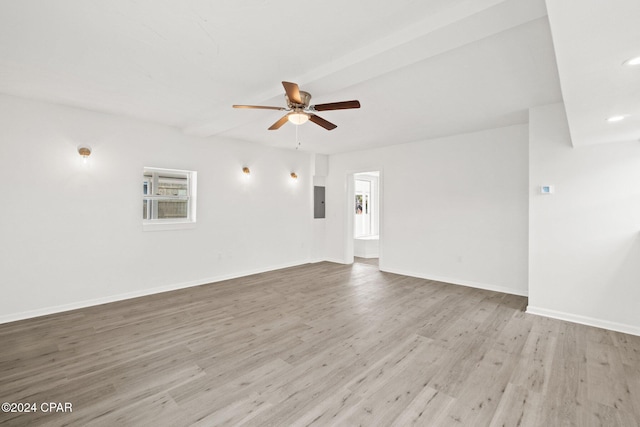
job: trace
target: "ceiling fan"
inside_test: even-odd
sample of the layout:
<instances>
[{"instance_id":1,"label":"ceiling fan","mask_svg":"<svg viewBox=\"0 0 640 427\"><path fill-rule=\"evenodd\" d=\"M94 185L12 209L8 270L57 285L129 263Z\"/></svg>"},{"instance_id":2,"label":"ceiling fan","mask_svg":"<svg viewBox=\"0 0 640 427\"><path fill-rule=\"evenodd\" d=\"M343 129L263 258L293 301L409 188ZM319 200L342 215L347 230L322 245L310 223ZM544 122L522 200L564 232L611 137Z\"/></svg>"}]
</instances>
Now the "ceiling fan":
<instances>
[{"instance_id":1,"label":"ceiling fan","mask_svg":"<svg viewBox=\"0 0 640 427\"><path fill-rule=\"evenodd\" d=\"M338 126L320 117L314 113L318 111L324 111L360 108L360 103L356 100L313 105L309 105L312 96L307 92L299 90L299 86L295 83L282 81L285 91L285 99L287 104L287 108L283 107L244 105L233 105L233 108L256 109L263 109L287 111L289 112L267 129L272 130L277 130L288 121L298 125L310 121L328 130L333 130Z\"/></svg>"}]
</instances>

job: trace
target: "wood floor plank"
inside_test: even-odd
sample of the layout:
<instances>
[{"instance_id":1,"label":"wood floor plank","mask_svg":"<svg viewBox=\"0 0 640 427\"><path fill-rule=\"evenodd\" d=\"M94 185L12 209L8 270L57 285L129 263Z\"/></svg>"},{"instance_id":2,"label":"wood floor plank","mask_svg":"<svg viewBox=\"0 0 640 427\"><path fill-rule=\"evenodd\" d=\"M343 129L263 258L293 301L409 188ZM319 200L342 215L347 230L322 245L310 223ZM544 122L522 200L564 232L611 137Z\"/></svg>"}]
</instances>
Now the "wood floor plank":
<instances>
[{"instance_id":1,"label":"wood floor plank","mask_svg":"<svg viewBox=\"0 0 640 427\"><path fill-rule=\"evenodd\" d=\"M555 336L542 335L531 333L523 348L518 365L513 374L510 381L515 384L538 393L545 393L549 383L552 370L552 363L557 340Z\"/></svg>"},{"instance_id":2,"label":"wood floor plank","mask_svg":"<svg viewBox=\"0 0 640 427\"><path fill-rule=\"evenodd\" d=\"M0 425L17 426L346 426L357 425L408 426L640 426L640 337L525 314L527 298L378 271L376 263L337 264L322 262L0 325L0 401L5 402L71 402L72 413L0 413Z\"/></svg>"},{"instance_id":3,"label":"wood floor plank","mask_svg":"<svg viewBox=\"0 0 640 427\"><path fill-rule=\"evenodd\" d=\"M640 366L634 365L624 364L624 372L627 383L629 387L629 392L630 396L635 397L640 396ZM631 401L634 409L630 413L635 419L638 426L640 426L640 399L634 398Z\"/></svg>"},{"instance_id":4,"label":"wood floor plank","mask_svg":"<svg viewBox=\"0 0 640 427\"><path fill-rule=\"evenodd\" d=\"M611 351L611 345L603 344L597 342L589 341L587 344L587 374L590 384L595 385L588 388L588 399L599 404L605 405L616 409L632 413L634 403L625 373L625 369L619 356L618 352Z\"/></svg>"},{"instance_id":5,"label":"wood floor plank","mask_svg":"<svg viewBox=\"0 0 640 427\"><path fill-rule=\"evenodd\" d=\"M432 341L422 338L415 346L407 347L401 354L402 359L397 358L391 359L392 365L385 368L376 366L370 373L375 374L375 379L368 384L368 389L359 392L365 399L353 406L354 410L351 416L345 420L345 425L360 425L383 426L392 424L424 389L436 373L442 358L447 351L436 347ZM360 389L361 382L351 387L357 394Z\"/></svg>"},{"instance_id":6,"label":"wood floor plank","mask_svg":"<svg viewBox=\"0 0 640 427\"><path fill-rule=\"evenodd\" d=\"M443 393L429 387L424 387L419 393L393 422L391 426L395 427L416 426L423 426L428 425L441 426L445 424L446 416L455 399Z\"/></svg>"},{"instance_id":7,"label":"wood floor plank","mask_svg":"<svg viewBox=\"0 0 640 427\"><path fill-rule=\"evenodd\" d=\"M618 349L622 362L628 365L633 365L640 361L640 337L610 331L614 345Z\"/></svg>"},{"instance_id":8,"label":"wood floor plank","mask_svg":"<svg viewBox=\"0 0 640 427\"><path fill-rule=\"evenodd\" d=\"M448 420L467 425L481 425L485 426L490 424L504 395L510 378L517 364L515 358L506 358L502 351L490 349L484 355L476 364L474 368L470 371L462 389L458 391L457 397L447 412Z\"/></svg>"},{"instance_id":9,"label":"wood floor plank","mask_svg":"<svg viewBox=\"0 0 640 427\"><path fill-rule=\"evenodd\" d=\"M541 402L541 394L520 386L509 383L505 390L493 417L489 425L493 427L519 426L524 427L538 427L538 415L536 408L540 406Z\"/></svg>"}]
</instances>

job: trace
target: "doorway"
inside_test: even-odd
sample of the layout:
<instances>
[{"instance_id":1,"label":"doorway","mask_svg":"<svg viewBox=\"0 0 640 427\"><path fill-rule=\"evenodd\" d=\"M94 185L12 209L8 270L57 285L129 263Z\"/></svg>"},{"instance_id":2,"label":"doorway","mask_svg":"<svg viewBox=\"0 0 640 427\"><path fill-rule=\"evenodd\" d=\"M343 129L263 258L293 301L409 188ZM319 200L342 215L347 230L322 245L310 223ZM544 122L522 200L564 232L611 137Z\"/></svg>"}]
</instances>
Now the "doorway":
<instances>
[{"instance_id":1,"label":"doorway","mask_svg":"<svg viewBox=\"0 0 640 427\"><path fill-rule=\"evenodd\" d=\"M348 255L354 262L379 267L380 251L381 200L381 175L379 170L353 173L349 178L348 193L350 198L349 209L349 217L348 238L351 244L347 246L350 250Z\"/></svg>"}]
</instances>

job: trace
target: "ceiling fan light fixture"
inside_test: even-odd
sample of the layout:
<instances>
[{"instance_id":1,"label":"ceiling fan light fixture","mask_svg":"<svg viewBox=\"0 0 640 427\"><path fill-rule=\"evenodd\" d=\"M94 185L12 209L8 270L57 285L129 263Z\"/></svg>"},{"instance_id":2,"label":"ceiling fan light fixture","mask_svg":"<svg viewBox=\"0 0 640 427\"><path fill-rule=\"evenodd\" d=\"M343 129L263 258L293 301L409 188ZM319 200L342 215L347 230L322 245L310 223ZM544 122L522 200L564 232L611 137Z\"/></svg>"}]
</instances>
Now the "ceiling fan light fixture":
<instances>
[{"instance_id":1,"label":"ceiling fan light fixture","mask_svg":"<svg viewBox=\"0 0 640 427\"><path fill-rule=\"evenodd\" d=\"M293 112L288 115L288 120L292 123L296 125L300 125L303 124L309 120L309 115L303 112Z\"/></svg>"}]
</instances>

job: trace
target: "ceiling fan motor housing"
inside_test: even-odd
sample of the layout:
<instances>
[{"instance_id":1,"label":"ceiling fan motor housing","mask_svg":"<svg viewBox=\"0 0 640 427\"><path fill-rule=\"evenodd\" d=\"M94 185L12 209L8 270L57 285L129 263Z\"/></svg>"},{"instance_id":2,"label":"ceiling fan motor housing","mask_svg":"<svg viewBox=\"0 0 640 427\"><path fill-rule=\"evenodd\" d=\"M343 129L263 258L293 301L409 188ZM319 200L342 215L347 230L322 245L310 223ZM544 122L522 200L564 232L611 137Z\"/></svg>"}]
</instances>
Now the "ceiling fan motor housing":
<instances>
[{"instance_id":1,"label":"ceiling fan motor housing","mask_svg":"<svg viewBox=\"0 0 640 427\"><path fill-rule=\"evenodd\" d=\"M308 107L310 103L311 98L311 94L305 91L299 91L300 98L302 102L302 104L298 104L289 99L289 98L286 94L284 95L286 100L286 102L289 108L293 110L302 108L304 109Z\"/></svg>"}]
</instances>

